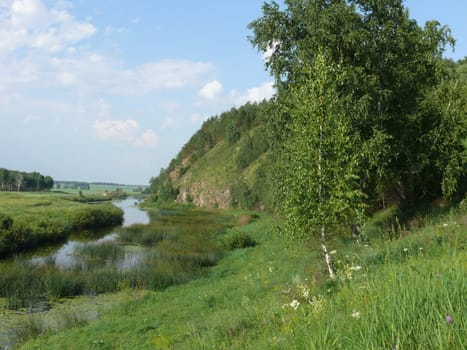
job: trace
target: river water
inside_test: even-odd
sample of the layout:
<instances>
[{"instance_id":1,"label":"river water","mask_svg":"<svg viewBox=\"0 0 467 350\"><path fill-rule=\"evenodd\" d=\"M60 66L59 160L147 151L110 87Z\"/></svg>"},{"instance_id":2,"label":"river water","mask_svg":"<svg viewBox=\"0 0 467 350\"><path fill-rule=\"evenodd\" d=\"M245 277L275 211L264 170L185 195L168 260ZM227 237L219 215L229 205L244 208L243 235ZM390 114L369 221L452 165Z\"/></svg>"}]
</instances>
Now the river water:
<instances>
[{"instance_id":1,"label":"river water","mask_svg":"<svg viewBox=\"0 0 467 350\"><path fill-rule=\"evenodd\" d=\"M87 245L98 245L106 243L116 242L118 238L118 234L115 228L111 230L103 231L99 238L95 239L84 239L79 236L73 236L65 243L60 246L50 247L38 250L30 258L31 262L38 264L49 263L53 261L58 268L63 269L67 269L75 267L78 265L85 265L85 263L80 255L74 253ZM122 226L125 227L135 224L146 224L150 222L149 214L138 207L138 201L133 198L111 202L112 204L122 209L124 213L124 220ZM121 260L117 262L118 267L125 269L138 264L141 258L141 251L132 246L125 247L124 255Z\"/></svg>"},{"instance_id":2,"label":"river water","mask_svg":"<svg viewBox=\"0 0 467 350\"><path fill-rule=\"evenodd\" d=\"M42 248L32 253L24 254L14 258L28 260L36 264L53 263L60 269L66 269L87 264L80 255L75 253L79 248L88 245L98 245L108 243L118 245L118 227L111 230L103 231L99 238L93 239L84 239L78 235L72 237L66 242L60 245ZM46 329L53 329L58 330L68 326L60 324L56 316L49 315L47 304L42 310L40 306L27 312L9 313L4 312L0 317L0 349L10 349L14 347L14 342L22 327L21 324L36 316L40 317L40 324ZM124 212L124 221L122 225L124 227L130 226L134 224L146 224L150 222L150 218L147 212L138 208L138 201L132 197L127 199L112 202L113 205L121 208ZM111 302L105 300L109 297L103 297L102 303L86 302L84 307L74 309L66 304L62 307L66 310L57 313L69 314L73 317L88 321L99 318L99 305ZM132 246L124 246L124 253L121 260L111 262L116 265L121 269L125 269L139 264L144 254L144 248ZM0 263L8 263L8 261L4 261Z\"/></svg>"}]
</instances>

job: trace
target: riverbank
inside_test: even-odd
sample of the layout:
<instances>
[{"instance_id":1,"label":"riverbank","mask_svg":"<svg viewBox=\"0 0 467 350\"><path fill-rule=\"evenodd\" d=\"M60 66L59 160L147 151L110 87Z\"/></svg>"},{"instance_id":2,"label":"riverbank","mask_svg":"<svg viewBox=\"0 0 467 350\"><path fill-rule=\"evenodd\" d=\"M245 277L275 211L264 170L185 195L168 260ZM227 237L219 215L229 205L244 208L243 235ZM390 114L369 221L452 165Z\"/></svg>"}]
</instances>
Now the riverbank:
<instances>
[{"instance_id":1,"label":"riverbank","mask_svg":"<svg viewBox=\"0 0 467 350\"><path fill-rule=\"evenodd\" d=\"M317 242L303 243L290 240L281 234L277 223L272 218L265 216L244 226L233 228L226 235L243 234L250 236L257 243L254 247L232 250L204 277L157 292L150 292L141 300L121 303L102 315L99 320L66 331L39 337L24 344L20 349L136 349L313 349L460 349L466 347L467 311L465 303L466 243L467 212L465 206L442 215L423 218L423 228L416 231L406 232L398 239L386 240L383 234L375 229L377 222L370 222L369 226L373 231L370 240L359 245L337 240L333 241L333 256L338 266L338 279L327 280Z\"/></svg>"},{"instance_id":2,"label":"riverbank","mask_svg":"<svg viewBox=\"0 0 467 350\"><path fill-rule=\"evenodd\" d=\"M61 241L68 237L73 232L81 230L90 230L115 226L121 224L123 219L123 213L121 209L115 207L108 203L104 204L91 204L74 201L75 196L65 194L49 193L0 192L0 258L22 251L36 248L38 245Z\"/></svg>"}]
</instances>

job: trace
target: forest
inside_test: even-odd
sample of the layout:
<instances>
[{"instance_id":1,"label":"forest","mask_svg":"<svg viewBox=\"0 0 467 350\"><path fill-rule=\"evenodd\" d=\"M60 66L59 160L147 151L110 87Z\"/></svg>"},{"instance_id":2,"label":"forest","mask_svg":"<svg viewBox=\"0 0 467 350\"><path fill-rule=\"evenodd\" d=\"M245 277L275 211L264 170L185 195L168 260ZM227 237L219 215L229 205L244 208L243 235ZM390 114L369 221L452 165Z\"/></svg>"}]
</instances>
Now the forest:
<instances>
[{"instance_id":1,"label":"forest","mask_svg":"<svg viewBox=\"0 0 467 350\"><path fill-rule=\"evenodd\" d=\"M25 172L0 168L0 191L27 191L31 192L36 191L48 191L53 188L54 184L53 178L49 176L45 176L37 172Z\"/></svg>"},{"instance_id":2,"label":"forest","mask_svg":"<svg viewBox=\"0 0 467 350\"><path fill-rule=\"evenodd\" d=\"M467 109L466 58L457 62L443 58L443 54L455 41L448 28L435 21L427 22L423 28L412 19L401 1L287 1L285 10L273 2L264 4L263 16L248 25L253 33L248 40L261 52L270 55L265 65L274 78L278 92L273 100L257 104L249 104L210 118L188 142L168 167L150 181L155 200L176 198L177 189L169 175L176 170L179 178L194 162L221 141L241 147L236 157L237 169L245 168L267 150L268 155L257 169L254 178L246 183L232 183L233 205L254 208L262 205L284 213L290 189L297 187L296 198L301 202L306 193L303 188L318 188L319 184L311 182L317 179L318 157L321 149L323 180L329 181L328 187L338 187L342 195L348 190L360 198L356 204L370 212L394 202L406 207L418 202L432 200L442 196L449 198L462 197L466 189L466 113ZM331 184L346 173L346 183ZM318 193L310 194L309 200L316 201ZM237 143L247 133L247 140ZM326 193L329 198L341 195ZM275 192L274 200L267 194Z\"/></svg>"}]
</instances>

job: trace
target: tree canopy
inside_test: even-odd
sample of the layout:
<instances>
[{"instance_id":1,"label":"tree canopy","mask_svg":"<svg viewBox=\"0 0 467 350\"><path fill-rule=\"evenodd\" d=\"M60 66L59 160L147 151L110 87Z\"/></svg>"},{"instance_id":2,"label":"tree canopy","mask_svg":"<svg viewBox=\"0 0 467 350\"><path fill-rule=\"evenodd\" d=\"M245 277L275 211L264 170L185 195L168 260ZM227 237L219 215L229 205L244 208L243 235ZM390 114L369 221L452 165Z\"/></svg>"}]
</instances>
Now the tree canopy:
<instances>
[{"instance_id":1,"label":"tree canopy","mask_svg":"<svg viewBox=\"0 0 467 350\"><path fill-rule=\"evenodd\" d=\"M0 168L0 191L47 191L54 187L54 182L53 178L49 176L45 176L37 172L24 172L2 168Z\"/></svg>"},{"instance_id":2,"label":"tree canopy","mask_svg":"<svg viewBox=\"0 0 467 350\"><path fill-rule=\"evenodd\" d=\"M457 75L452 75L442 55L448 45L455 44L448 28L435 21L428 22L422 28L410 16L402 0L286 0L284 10L275 2L264 3L262 16L250 24L253 34L250 38L251 43L269 57L266 66L274 77L278 88L278 103L282 105L290 90L307 83L302 77L317 58L318 53L323 52L329 65L338 65L342 67L338 94L346 98L348 108L346 113L354 133L359 135L358 151L364 153L360 161L359 176L362 188L374 205L383 205L388 198L395 199L404 204L409 204L425 196L454 195L458 190L459 180L465 172L465 152L462 143L466 136L466 125L465 92L462 97ZM287 113L279 113L271 121L276 138L283 140L289 137L281 131L287 129L291 116Z\"/></svg>"}]
</instances>

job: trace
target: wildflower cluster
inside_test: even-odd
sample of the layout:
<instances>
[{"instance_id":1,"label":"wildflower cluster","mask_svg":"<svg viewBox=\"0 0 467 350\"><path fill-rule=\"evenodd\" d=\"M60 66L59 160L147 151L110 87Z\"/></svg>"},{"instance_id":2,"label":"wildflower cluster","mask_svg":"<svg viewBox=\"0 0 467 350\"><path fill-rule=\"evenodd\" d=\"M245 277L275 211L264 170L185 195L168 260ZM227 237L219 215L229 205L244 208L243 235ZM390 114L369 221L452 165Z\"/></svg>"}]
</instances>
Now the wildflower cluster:
<instances>
[{"instance_id":1,"label":"wildflower cluster","mask_svg":"<svg viewBox=\"0 0 467 350\"><path fill-rule=\"evenodd\" d=\"M352 280L354 276L355 273L363 269L362 268L362 267L363 266L350 264L351 265L344 265L343 272L340 276L341 276L341 279L346 280Z\"/></svg>"},{"instance_id":2,"label":"wildflower cluster","mask_svg":"<svg viewBox=\"0 0 467 350\"><path fill-rule=\"evenodd\" d=\"M326 306L326 299L320 295L312 295L311 291L309 287L306 283L309 280L305 279L305 283L297 279L292 287L283 292L288 295L292 298L292 301L284 304L282 306L283 309L287 309L298 310L301 305L311 307L311 312L316 316L322 313Z\"/></svg>"},{"instance_id":3,"label":"wildflower cluster","mask_svg":"<svg viewBox=\"0 0 467 350\"><path fill-rule=\"evenodd\" d=\"M338 272L338 276L340 280L345 281L352 280L356 272L357 272L363 269L363 267L355 262L361 259L356 255L350 256L346 255L340 259L336 259L336 265ZM333 251L334 255L337 251Z\"/></svg>"}]
</instances>

